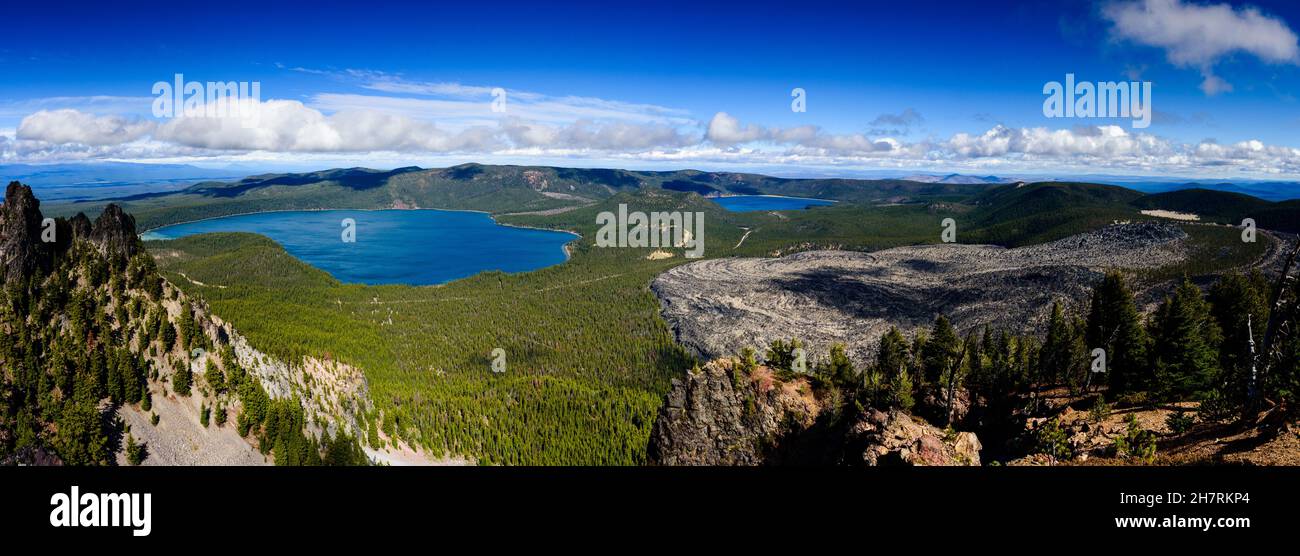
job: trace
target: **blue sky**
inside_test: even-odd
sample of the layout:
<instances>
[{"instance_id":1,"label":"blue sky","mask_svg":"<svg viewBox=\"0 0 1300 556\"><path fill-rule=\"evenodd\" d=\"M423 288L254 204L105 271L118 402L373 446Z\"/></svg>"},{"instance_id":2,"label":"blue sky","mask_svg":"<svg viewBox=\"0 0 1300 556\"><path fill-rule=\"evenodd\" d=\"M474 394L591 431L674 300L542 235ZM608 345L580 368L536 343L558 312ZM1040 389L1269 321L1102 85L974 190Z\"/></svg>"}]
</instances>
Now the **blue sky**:
<instances>
[{"instance_id":1,"label":"blue sky","mask_svg":"<svg viewBox=\"0 0 1300 556\"><path fill-rule=\"evenodd\" d=\"M1243 3L1127 0L1095 2L711 3L511 3L432 5L254 3L58 6L56 2L7 7L0 66L0 163L119 160L300 166L437 164L476 161L661 168L690 167L838 175L878 171L1062 175L1081 172L1196 177L1285 177L1300 176L1300 106L1295 97L1300 81L1295 29L1300 28L1300 7L1284 2ZM158 118L151 113L152 86L180 72L189 80L261 82L257 126ZM1043 85L1069 73L1084 81L1151 81L1155 116L1149 128L1135 129L1129 119L1049 119L1043 115ZM791 89L807 92L807 112L791 111ZM489 110L495 86L507 90L505 112Z\"/></svg>"}]
</instances>

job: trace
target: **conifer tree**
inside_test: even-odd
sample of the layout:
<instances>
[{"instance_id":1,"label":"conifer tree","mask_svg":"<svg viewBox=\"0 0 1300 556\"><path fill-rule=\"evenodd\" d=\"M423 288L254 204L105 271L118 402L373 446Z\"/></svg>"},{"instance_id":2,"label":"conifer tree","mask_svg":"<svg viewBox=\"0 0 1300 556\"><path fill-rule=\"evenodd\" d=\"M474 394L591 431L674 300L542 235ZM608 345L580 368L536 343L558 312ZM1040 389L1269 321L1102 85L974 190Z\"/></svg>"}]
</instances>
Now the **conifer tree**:
<instances>
[{"instance_id":1,"label":"conifer tree","mask_svg":"<svg viewBox=\"0 0 1300 556\"><path fill-rule=\"evenodd\" d=\"M1098 348L1105 350L1107 366L1105 377L1112 392L1120 393L1140 390L1149 387L1152 382L1147 357L1149 339L1144 328L1132 294L1119 272L1109 272L1093 291L1087 320L1085 337L1088 351Z\"/></svg>"},{"instance_id":2,"label":"conifer tree","mask_svg":"<svg viewBox=\"0 0 1300 556\"><path fill-rule=\"evenodd\" d=\"M1042 369L1043 379L1054 382L1063 382L1068 381L1075 365L1075 344L1074 331L1065 315L1062 304L1058 301L1053 304L1052 313L1049 321L1048 332L1043 344L1040 359Z\"/></svg>"},{"instance_id":3,"label":"conifer tree","mask_svg":"<svg viewBox=\"0 0 1300 556\"><path fill-rule=\"evenodd\" d=\"M192 375L188 362L178 365L172 379L173 390L178 394L184 396L189 396L191 391Z\"/></svg>"},{"instance_id":4,"label":"conifer tree","mask_svg":"<svg viewBox=\"0 0 1300 556\"><path fill-rule=\"evenodd\" d=\"M844 386L855 383L857 378L857 372L847 355L845 345L837 343L832 345L827 362L820 369L820 375L838 385Z\"/></svg>"},{"instance_id":5,"label":"conifer tree","mask_svg":"<svg viewBox=\"0 0 1300 556\"><path fill-rule=\"evenodd\" d=\"M909 351L907 340L896 327L891 326L888 332L882 337L877 351L876 368L888 378L891 379L900 372L904 371L908 361Z\"/></svg>"},{"instance_id":6,"label":"conifer tree","mask_svg":"<svg viewBox=\"0 0 1300 556\"><path fill-rule=\"evenodd\" d=\"M1255 270L1249 277L1236 272L1225 274L1210 289L1208 293L1211 314L1222 332L1222 344L1219 351L1219 362L1221 373L1214 385L1223 389L1223 395L1234 404L1244 405L1251 378L1251 333L1257 334L1254 339L1257 344L1262 341L1262 330L1268 319L1268 286L1262 274Z\"/></svg>"},{"instance_id":7,"label":"conifer tree","mask_svg":"<svg viewBox=\"0 0 1300 556\"><path fill-rule=\"evenodd\" d=\"M1158 310L1153 321L1153 361L1158 393L1166 397L1177 398L1207 392L1214 387L1214 381L1219 371L1218 345L1221 341L1221 333L1218 325L1210 315L1209 306L1198 287L1187 278Z\"/></svg>"},{"instance_id":8,"label":"conifer tree","mask_svg":"<svg viewBox=\"0 0 1300 556\"><path fill-rule=\"evenodd\" d=\"M947 317L941 314L936 319L932 327L930 335L922 350L924 377L926 384L933 385L938 385L942 377L951 366L955 365L961 355L961 341Z\"/></svg>"}]
</instances>

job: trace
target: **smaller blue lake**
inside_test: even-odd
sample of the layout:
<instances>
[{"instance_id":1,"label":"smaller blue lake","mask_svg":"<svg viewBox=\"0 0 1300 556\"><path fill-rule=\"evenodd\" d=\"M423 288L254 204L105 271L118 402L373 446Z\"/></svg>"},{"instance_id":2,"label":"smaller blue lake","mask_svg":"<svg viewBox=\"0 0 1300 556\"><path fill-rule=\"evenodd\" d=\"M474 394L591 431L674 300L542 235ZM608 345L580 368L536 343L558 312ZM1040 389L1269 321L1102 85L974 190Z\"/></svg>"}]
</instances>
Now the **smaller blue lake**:
<instances>
[{"instance_id":1,"label":"smaller blue lake","mask_svg":"<svg viewBox=\"0 0 1300 556\"><path fill-rule=\"evenodd\" d=\"M432 285L468 277L483 271L524 272L562 263L567 257L563 246L577 236L565 232L511 227L498 224L486 213L433 210L328 210L271 212L224 217L167 226L144 233L144 240L171 239L208 232L250 232L266 236L282 245L288 253L346 283ZM348 218L355 220L355 242L344 242L342 221Z\"/></svg>"},{"instance_id":2,"label":"smaller blue lake","mask_svg":"<svg viewBox=\"0 0 1300 556\"><path fill-rule=\"evenodd\" d=\"M812 207L833 205L834 201L818 199L764 195L743 195L711 198L712 200L726 209L733 212L741 212L783 210L800 210Z\"/></svg>"}]
</instances>

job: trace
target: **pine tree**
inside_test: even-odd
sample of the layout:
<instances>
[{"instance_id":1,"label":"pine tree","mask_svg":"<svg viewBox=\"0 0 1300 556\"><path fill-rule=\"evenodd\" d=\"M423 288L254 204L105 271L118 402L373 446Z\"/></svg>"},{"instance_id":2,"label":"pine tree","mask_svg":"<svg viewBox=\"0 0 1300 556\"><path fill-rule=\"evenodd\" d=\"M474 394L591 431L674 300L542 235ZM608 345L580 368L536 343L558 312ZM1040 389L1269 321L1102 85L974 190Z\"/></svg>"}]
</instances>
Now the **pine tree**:
<instances>
[{"instance_id":1,"label":"pine tree","mask_svg":"<svg viewBox=\"0 0 1300 556\"><path fill-rule=\"evenodd\" d=\"M1132 294L1119 272L1109 272L1093 290L1085 333L1088 352L1096 348L1105 349L1107 366L1105 376L1112 392L1121 393L1141 390L1149 387L1152 380L1147 356L1149 339L1144 328Z\"/></svg>"},{"instance_id":2,"label":"pine tree","mask_svg":"<svg viewBox=\"0 0 1300 556\"><path fill-rule=\"evenodd\" d=\"M206 367L204 375L206 381L212 389L214 394L224 393L227 390L225 376L222 370L216 365L210 356L206 362Z\"/></svg>"},{"instance_id":3,"label":"pine tree","mask_svg":"<svg viewBox=\"0 0 1300 556\"><path fill-rule=\"evenodd\" d=\"M106 435L101 424L101 416L94 400L70 400L64 405L62 413L57 422L57 431L55 439L55 446L64 463L70 465L99 465L106 462L109 454Z\"/></svg>"},{"instance_id":4,"label":"pine tree","mask_svg":"<svg viewBox=\"0 0 1300 556\"><path fill-rule=\"evenodd\" d=\"M768 348L765 359L768 366L779 370L790 371L795 360L795 350L802 349L803 343L797 339L792 339L788 342L783 341L778 339L773 341Z\"/></svg>"},{"instance_id":5,"label":"pine tree","mask_svg":"<svg viewBox=\"0 0 1300 556\"><path fill-rule=\"evenodd\" d=\"M881 339L877 352L877 356L875 365L877 370L884 374L886 378L891 379L900 372L905 371L909 356L908 341L896 327L891 326L889 330Z\"/></svg>"},{"instance_id":6,"label":"pine tree","mask_svg":"<svg viewBox=\"0 0 1300 556\"><path fill-rule=\"evenodd\" d=\"M173 389L178 395L185 396L189 396L191 392L192 374L188 362L178 366L173 376L172 383Z\"/></svg>"},{"instance_id":7,"label":"pine tree","mask_svg":"<svg viewBox=\"0 0 1300 556\"><path fill-rule=\"evenodd\" d=\"M836 384L842 386L851 385L857 381L857 372L846 354L846 349L843 344L837 343L831 346L828 360L819 370L819 375Z\"/></svg>"},{"instance_id":8,"label":"pine tree","mask_svg":"<svg viewBox=\"0 0 1300 556\"><path fill-rule=\"evenodd\" d=\"M180 304L180 315L179 315L177 335L181 348L188 351L191 347L192 339L195 333L196 327L192 308L188 302Z\"/></svg>"},{"instance_id":9,"label":"pine tree","mask_svg":"<svg viewBox=\"0 0 1300 556\"><path fill-rule=\"evenodd\" d=\"M924 380L927 385L939 385L941 379L951 366L956 365L961 355L961 341L947 317L939 314L934 323L930 335L922 351L924 375Z\"/></svg>"},{"instance_id":10,"label":"pine tree","mask_svg":"<svg viewBox=\"0 0 1300 556\"><path fill-rule=\"evenodd\" d=\"M159 326L159 336L164 353L169 352L173 349L176 343L177 335L174 326L165 317L161 319Z\"/></svg>"},{"instance_id":11,"label":"pine tree","mask_svg":"<svg viewBox=\"0 0 1300 556\"><path fill-rule=\"evenodd\" d=\"M127 460L130 465L137 466L141 464L146 457L146 446L142 443L137 443L132 434L128 434L127 443L125 449Z\"/></svg>"},{"instance_id":12,"label":"pine tree","mask_svg":"<svg viewBox=\"0 0 1300 556\"><path fill-rule=\"evenodd\" d=\"M1153 318L1153 356L1158 392L1164 397L1182 397L1207 392L1214 387L1214 381L1219 371L1218 353L1217 348L1221 341L1221 333L1199 288L1185 278L1172 297L1166 299Z\"/></svg>"},{"instance_id":13,"label":"pine tree","mask_svg":"<svg viewBox=\"0 0 1300 556\"><path fill-rule=\"evenodd\" d=\"M1221 372L1214 385L1223 389L1223 395L1235 405L1244 406L1251 379L1251 331L1256 334L1255 340L1258 345L1262 339L1262 331L1268 319L1268 285L1261 273L1255 271L1248 277L1236 272L1225 274L1209 289L1208 296L1211 314L1223 333L1219 361Z\"/></svg>"},{"instance_id":14,"label":"pine tree","mask_svg":"<svg viewBox=\"0 0 1300 556\"><path fill-rule=\"evenodd\" d=\"M1081 386L1084 378L1083 373L1089 371L1083 363L1084 359L1083 324L1067 317L1061 303L1057 301L1053 305L1048 332L1043 344L1040 359L1043 374L1041 378L1051 382L1068 384L1073 388Z\"/></svg>"},{"instance_id":15,"label":"pine tree","mask_svg":"<svg viewBox=\"0 0 1300 556\"><path fill-rule=\"evenodd\" d=\"M904 411L910 411L914 405L914 386L909 373L905 369L894 375L890 382L890 388L891 404L896 407Z\"/></svg>"}]
</instances>

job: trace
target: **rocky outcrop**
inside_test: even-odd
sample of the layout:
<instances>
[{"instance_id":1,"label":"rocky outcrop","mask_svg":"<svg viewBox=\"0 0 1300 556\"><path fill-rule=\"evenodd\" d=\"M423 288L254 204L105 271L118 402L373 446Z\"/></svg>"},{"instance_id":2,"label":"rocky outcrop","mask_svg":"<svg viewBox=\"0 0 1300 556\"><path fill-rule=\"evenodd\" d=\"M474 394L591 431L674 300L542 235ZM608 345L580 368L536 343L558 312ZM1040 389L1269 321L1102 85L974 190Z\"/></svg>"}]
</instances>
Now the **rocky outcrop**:
<instances>
[{"instance_id":1,"label":"rocky outcrop","mask_svg":"<svg viewBox=\"0 0 1300 556\"><path fill-rule=\"evenodd\" d=\"M40 210L40 201L36 199L30 187L16 182L11 182L6 189L4 203L0 207L0 261L3 267L0 272L6 280L24 280L37 272L45 273L50 271L55 256L66 252L78 239L90 241L104 254L119 254L128 258L136 253L140 246L136 232L134 218L114 204L109 204L93 224L84 214L78 214L70 220L55 219L53 241L46 241L43 216Z\"/></svg>"},{"instance_id":2,"label":"rocky outcrop","mask_svg":"<svg viewBox=\"0 0 1300 556\"><path fill-rule=\"evenodd\" d=\"M120 254L129 257L135 254L139 246L139 242L136 231L134 218L115 204L108 204L100 215L95 221L91 230L90 239L104 253L111 253Z\"/></svg>"},{"instance_id":3,"label":"rocky outcrop","mask_svg":"<svg viewBox=\"0 0 1300 556\"><path fill-rule=\"evenodd\" d=\"M11 182L6 189L4 203L0 208L0 260L3 264L3 275L6 281L23 280L32 275L37 271L48 272L51 265L51 247L41 241L42 214L39 209L40 202L34 197L30 188L17 182Z\"/></svg>"},{"instance_id":4,"label":"rocky outcrop","mask_svg":"<svg viewBox=\"0 0 1300 556\"><path fill-rule=\"evenodd\" d=\"M979 453L982 447L976 435L970 432L960 432L948 434L921 420L896 409L887 411L871 409L857 421L851 432L851 443L863 445L861 454L862 462L867 465L881 465L898 464L932 466L980 465Z\"/></svg>"},{"instance_id":5,"label":"rocky outcrop","mask_svg":"<svg viewBox=\"0 0 1300 556\"><path fill-rule=\"evenodd\" d=\"M861 466L882 465L980 465L980 442L974 433L948 433L902 411L862 408L852 400L852 393L822 388L805 376L786 376L761 365L745 371L734 359L721 359L691 371L674 382L653 427L647 452L651 465L757 465L804 464Z\"/></svg>"},{"instance_id":6,"label":"rocky outcrop","mask_svg":"<svg viewBox=\"0 0 1300 556\"><path fill-rule=\"evenodd\" d=\"M90 237L92 230L92 225L88 217L83 213L79 213L69 220L70 229L74 237Z\"/></svg>"},{"instance_id":7,"label":"rocky outcrop","mask_svg":"<svg viewBox=\"0 0 1300 556\"><path fill-rule=\"evenodd\" d=\"M671 389L655 423L648 450L650 463L662 465L760 465L767 459L765 452L780 439L810 425L821 408L812 396L806 379L779 383L768 368L758 367L748 375L730 360L721 360L688 372L684 378L673 380Z\"/></svg>"}]
</instances>

